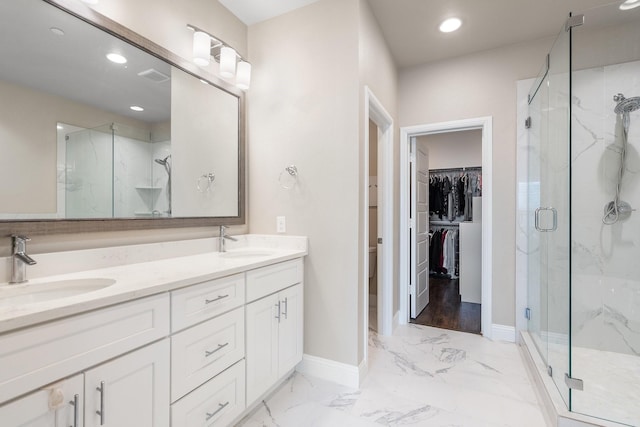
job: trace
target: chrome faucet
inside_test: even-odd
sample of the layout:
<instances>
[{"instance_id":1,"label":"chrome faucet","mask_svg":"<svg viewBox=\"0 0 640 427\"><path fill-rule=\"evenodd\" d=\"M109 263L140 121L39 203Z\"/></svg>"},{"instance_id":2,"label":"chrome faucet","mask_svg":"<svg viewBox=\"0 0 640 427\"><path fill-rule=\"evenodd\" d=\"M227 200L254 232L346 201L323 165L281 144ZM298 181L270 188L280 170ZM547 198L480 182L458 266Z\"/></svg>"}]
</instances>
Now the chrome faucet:
<instances>
[{"instance_id":1,"label":"chrome faucet","mask_svg":"<svg viewBox=\"0 0 640 427\"><path fill-rule=\"evenodd\" d=\"M231 236L225 234L225 230L229 228L225 226L220 226L219 248L219 252L226 252L225 244L225 240L228 239L233 241L237 241L237 239Z\"/></svg>"},{"instance_id":2,"label":"chrome faucet","mask_svg":"<svg viewBox=\"0 0 640 427\"><path fill-rule=\"evenodd\" d=\"M26 265L35 265L36 261L26 254L26 243L32 239L24 236L12 235L12 267L10 283L22 283L27 281L26 276Z\"/></svg>"}]
</instances>

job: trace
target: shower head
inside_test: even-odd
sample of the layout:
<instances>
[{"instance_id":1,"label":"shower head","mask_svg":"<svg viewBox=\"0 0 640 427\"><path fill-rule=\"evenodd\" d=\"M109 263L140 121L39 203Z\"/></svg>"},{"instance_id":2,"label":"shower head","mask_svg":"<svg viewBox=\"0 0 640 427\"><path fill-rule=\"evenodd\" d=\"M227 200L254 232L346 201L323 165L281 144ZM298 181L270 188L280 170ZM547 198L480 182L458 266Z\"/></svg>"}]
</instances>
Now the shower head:
<instances>
[{"instance_id":1,"label":"shower head","mask_svg":"<svg viewBox=\"0 0 640 427\"><path fill-rule=\"evenodd\" d=\"M614 109L615 114L619 114L630 113L640 109L640 97L625 98L623 94L619 93L616 95L614 95L613 99L617 104Z\"/></svg>"},{"instance_id":2,"label":"shower head","mask_svg":"<svg viewBox=\"0 0 640 427\"><path fill-rule=\"evenodd\" d=\"M164 158L165 159L154 159L155 162L159 164L164 166L167 165L167 162L171 155L169 155Z\"/></svg>"}]
</instances>

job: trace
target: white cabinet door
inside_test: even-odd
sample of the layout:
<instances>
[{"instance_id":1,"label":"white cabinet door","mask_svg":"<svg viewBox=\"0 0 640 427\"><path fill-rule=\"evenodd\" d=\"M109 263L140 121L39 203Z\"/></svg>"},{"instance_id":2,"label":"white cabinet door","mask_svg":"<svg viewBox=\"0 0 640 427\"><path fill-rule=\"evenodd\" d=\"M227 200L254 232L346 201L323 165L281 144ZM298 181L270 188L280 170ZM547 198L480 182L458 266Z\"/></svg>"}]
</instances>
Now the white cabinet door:
<instances>
[{"instance_id":1,"label":"white cabinet door","mask_svg":"<svg viewBox=\"0 0 640 427\"><path fill-rule=\"evenodd\" d=\"M302 360L303 348L303 294L302 285L299 284L278 293L281 306L281 317L279 327L279 351L278 357L279 361L278 376L280 377L292 369Z\"/></svg>"},{"instance_id":2,"label":"white cabinet door","mask_svg":"<svg viewBox=\"0 0 640 427\"><path fill-rule=\"evenodd\" d=\"M84 387L82 374L73 377L49 386L0 407L0 426L9 427L83 427L83 411L82 402Z\"/></svg>"},{"instance_id":3,"label":"white cabinet door","mask_svg":"<svg viewBox=\"0 0 640 427\"><path fill-rule=\"evenodd\" d=\"M278 380L278 329L279 301L278 293L256 301L246 306L246 331L247 403L251 403L269 389Z\"/></svg>"},{"instance_id":4,"label":"white cabinet door","mask_svg":"<svg viewBox=\"0 0 640 427\"><path fill-rule=\"evenodd\" d=\"M161 341L120 357L97 367L85 373L85 426L90 427L104 426L119 427L131 426L140 427L169 427L169 373L170 369L169 354L169 339Z\"/></svg>"}]
</instances>

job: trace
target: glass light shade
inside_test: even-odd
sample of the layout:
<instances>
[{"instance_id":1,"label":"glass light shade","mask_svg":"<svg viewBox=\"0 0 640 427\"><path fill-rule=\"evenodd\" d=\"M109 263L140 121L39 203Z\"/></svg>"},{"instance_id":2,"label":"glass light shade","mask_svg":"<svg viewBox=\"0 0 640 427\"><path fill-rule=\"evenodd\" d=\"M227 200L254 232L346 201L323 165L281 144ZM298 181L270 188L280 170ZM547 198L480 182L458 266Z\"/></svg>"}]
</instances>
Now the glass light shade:
<instances>
[{"instance_id":1,"label":"glass light shade","mask_svg":"<svg viewBox=\"0 0 640 427\"><path fill-rule=\"evenodd\" d=\"M211 42L211 37L207 34L200 31L195 31L193 39L193 62L199 66L203 67L209 65L210 60Z\"/></svg>"},{"instance_id":2,"label":"glass light shade","mask_svg":"<svg viewBox=\"0 0 640 427\"><path fill-rule=\"evenodd\" d=\"M245 90L249 89L250 85L251 75L251 64L244 61L242 61L237 64L236 85L239 89Z\"/></svg>"},{"instance_id":3,"label":"glass light shade","mask_svg":"<svg viewBox=\"0 0 640 427\"><path fill-rule=\"evenodd\" d=\"M236 62L237 56L236 51L232 48L224 46L220 51L220 74L222 77L229 78L233 77L235 75L236 67Z\"/></svg>"}]
</instances>

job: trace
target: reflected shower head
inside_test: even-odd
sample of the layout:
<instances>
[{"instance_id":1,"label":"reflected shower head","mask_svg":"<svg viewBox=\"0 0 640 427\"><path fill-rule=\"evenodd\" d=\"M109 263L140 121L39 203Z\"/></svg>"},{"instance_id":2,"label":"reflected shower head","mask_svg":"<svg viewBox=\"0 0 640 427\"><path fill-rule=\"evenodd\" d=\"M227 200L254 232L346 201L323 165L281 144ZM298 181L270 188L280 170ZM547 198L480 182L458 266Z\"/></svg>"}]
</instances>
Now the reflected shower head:
<instances>
[{"instance_id":1,"label":"reflected shower head","mask_svg":"<svg viewBox=\"0 0 640 427\"><path fill-rule=\"evenodd\" d=\"M615 114L619 114L630 113L640 109L640 97L625 98L623 94L619 93L616 95L614 95L613 99L617 104L614 109Z\"/></svg>"},{"instance_id":2,"label":"reflected shower head","mask_svg":"<svg viewBox=\"0 0 640 427\"><path fill-rule=\"evenodd\" d=\"M171 155L169 155L164 158L165 159L154 159L155 162L159 164L164 166L167 165L167 162Z\"/></svg>"}]
</instances>

